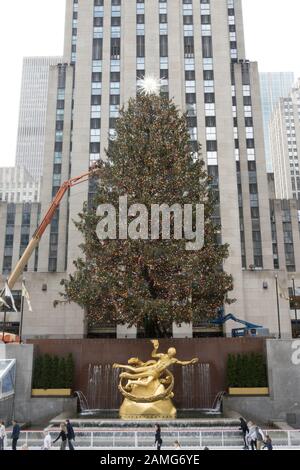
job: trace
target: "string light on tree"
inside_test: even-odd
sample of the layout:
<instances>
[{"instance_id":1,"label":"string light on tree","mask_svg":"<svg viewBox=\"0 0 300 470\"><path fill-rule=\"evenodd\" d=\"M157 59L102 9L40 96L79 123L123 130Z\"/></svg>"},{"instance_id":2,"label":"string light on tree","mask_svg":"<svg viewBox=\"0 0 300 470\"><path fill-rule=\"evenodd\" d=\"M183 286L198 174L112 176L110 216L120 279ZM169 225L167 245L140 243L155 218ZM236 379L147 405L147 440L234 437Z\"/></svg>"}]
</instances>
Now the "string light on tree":
<instances>
[{"instance_id":1,"label":"string light on tree","mask_svg":"<svg viewBox=\"0 0 300 470\"><path fill-rule=\"evenodd\" d=\"M92 206L86 203L76 225L85 240L80 246L84 254L74 262L75 270L69 278L61 281L65 291L61 293L64 301L76 303L85 309L90 327L125 324L143 329L146 337L167 337L173 323L197 323L215 316L218 306L235 301L228 296L233 287L233 278L221 268L228 255L228 246L217 243L220 228L214 221L217 199L201 158L193 160L187 120L172 101L159 95L160 81L149 76L140 81L140 92L135 99L130 99L126 108L122 109L116 123L116 138L106 151L107 161L99 161L98 165L101 170L101 184L97 188ZM190 204L205 203L205 246L195 253L186 250L186 240L165 240L161 237L152 240L121 238L99 241L95 230L100 220L95 209L101 204L112 204L115 208L119 207L119 197L127 194L129 206L136 203L145 205L149 212L152 204ZM196 150L200 157L200 144ZM117 234L121 226L117 223Z\"/></svg>"}]
</instances>

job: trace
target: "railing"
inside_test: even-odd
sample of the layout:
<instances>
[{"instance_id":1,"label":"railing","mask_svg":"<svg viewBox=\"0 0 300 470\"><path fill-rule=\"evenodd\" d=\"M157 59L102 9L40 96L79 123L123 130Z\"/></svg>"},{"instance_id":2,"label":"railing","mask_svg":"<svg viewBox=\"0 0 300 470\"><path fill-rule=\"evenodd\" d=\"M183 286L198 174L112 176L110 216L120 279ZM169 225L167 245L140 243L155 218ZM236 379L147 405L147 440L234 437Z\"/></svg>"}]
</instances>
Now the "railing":
<instances>
[{"instance_id":1,"label":"railing","mask_svg":"<svg viewBox=\"0 0 300 470\"><path fill-rule=\"evenodd\" d=\"M103 449L116 448L154 449L154 429L144 430L108 430L104 429L100 430L75 428L76 440L76 447L88 449L96 448ZM166 430L162 429L163 448L173 448L176 440L180 442L181 448L185 448L198 449L206 446L212 448L236 448L240 449L244 446L241 432L234 429L230 429L222 430L218 429L202 430ZM300 430L268 430L264 432L271 437L274 447L300 447ZM18 447L25 445L30 449L41 449L44 437L43 431L21 431L20 439L18 441ZM56 429L50 432L53 441L58 435L60 430ZM8 438L7 446L11 447L11 442ZM54 448L59 448L60 442L57 442Z\"/></svg>"}]
</instances>

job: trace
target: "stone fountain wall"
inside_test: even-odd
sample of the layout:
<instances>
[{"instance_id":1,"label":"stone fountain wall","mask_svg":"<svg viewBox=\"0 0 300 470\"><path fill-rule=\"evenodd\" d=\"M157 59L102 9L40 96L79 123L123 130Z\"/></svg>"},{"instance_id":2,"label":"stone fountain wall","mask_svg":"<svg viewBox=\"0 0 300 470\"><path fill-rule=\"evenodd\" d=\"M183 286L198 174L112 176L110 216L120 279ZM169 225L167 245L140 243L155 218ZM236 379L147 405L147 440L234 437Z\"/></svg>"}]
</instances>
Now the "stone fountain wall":
<instances>
[{"instance_id":1,"label":"stone fountain wall","mask_svg":"<svg viewBox=\"0 0 300 470\"><path fill-rule=\"evenodd\" d=\"M212 392L210 368L210 363L190 365L185 367L173 367L172 370L175 376L175 386L174 390L175 396L174 402L184 409L210 408L214 400L215 396ZM90 364L88 369L87 398L90 408L95 409L117 409L120 407L122 400L121 394L117 392L119 380L119 370L112 368L111 364L104 364L94 365Z\"/></svg>"},{"instance_id":2,"label":"stone fountain wall","mask_svg":"<svg viewBox=\"0 0 300 470\"><path fill-rule=\"evenodd\" d=\"M48 340L43 339L29 341L35 345L35 355L47 353L62 356L72 353L75 361L75 390L80 390L87 396L90 407L101 409L118 409L121 402L121 397L117 387L118 383L118 371L111 368L113 362L124 363L131 357L138 357L144 361L149 360L152 349L152 345L149 340L141 339L108 339ZM229 353L265 352L265 338L206 338L204 339L160 339L160 351L165 352L171 345L177 349L177 357L182 360L189 360L194 357L199 357L199 363L191 366L174 366L172 370L175 377L175 394L174 403L176 407L181 409L210 408L218 392L226 389L226 370L227 358Z\"/></svg>"}]
</instances>

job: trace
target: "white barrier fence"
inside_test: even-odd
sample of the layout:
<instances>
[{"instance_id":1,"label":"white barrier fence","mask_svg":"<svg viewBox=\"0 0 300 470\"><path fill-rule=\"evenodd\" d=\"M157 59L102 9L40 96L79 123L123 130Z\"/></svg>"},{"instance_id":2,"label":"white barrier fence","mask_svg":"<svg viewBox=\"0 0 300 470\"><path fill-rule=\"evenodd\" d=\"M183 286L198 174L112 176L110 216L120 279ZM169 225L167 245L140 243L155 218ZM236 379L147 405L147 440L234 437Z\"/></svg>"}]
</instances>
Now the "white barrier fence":
<instances>
[{"instance_id":1,"label":"white barrier fence","mask_svg":"<svg viewBox=\"0 0 300 470\"><path fill-rule=\"evenodd\" d=\"M76 440L75 444L77 448L93 449L115 449L119 448L126 449L153 448L154 444L154 430L107 430L103 428L100 430L92 430L81 428L75 428ZM174 447L174 442L178 440L182 448L202 448L206 447L223 448L239 448L243 447L243 440L241 432L235 429L197 430L171 430L162 428L163 447L168 448ZM286 447L293 448L300 447L300 430L267 430L263 431L270 436L275 447ZM20 437L18 441L18 447L25 445L31 448L41 448L44 438L43 431L21 431ZM52 428L50 433L53 441L58 435L60 430ZM10 448L11 442L9 438L7 444ZM59 447L60 440L54 445Z\"/></svg>"}]
</instances>

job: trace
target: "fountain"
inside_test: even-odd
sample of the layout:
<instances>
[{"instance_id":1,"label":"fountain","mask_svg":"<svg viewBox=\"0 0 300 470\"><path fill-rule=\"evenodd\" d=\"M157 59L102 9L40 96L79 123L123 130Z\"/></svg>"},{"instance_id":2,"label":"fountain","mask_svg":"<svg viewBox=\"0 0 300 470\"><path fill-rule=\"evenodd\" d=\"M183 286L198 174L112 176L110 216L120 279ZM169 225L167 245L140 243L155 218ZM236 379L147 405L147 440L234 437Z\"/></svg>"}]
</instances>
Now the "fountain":
<instances>
[{"instance_id":1,"label":"fountain","mask_svg":"<svg viewBox=\"0 0 300 470\"><path fill-rule=\"evenodd\" d=\"M88 373L87 399L91 409L96 410L115 410L119 408L120 404L120 398L117 392L118 382L118 372L115 368L114 370L111 364L107 364L93 365L89 364Z\"/></svg>"},{"instance_id":2,"label":"fountain","mask_svg":"<svg viewBox=\"0 0 300 470\"><path fill-rule=\"evenodd\" d=\"M182 392L182 407L185 409L205 409L210 408L213 402L213 397L211 389L210 364L206 363L196 363L198 364L189 365L182 369L182 373L181 382L183 391ZM187 389L188 393L185 393Z\"/></svg>"},{"instance_id":3,"label":"fountain","mask_svg":"<svg viewBox=\"0 0 300 470\"><path fill-rule=\"evenodd\" d=\"M131 427L148 428L152 419L162 421L162 426L170 428L191 428L215 426L236 426L236 420L227 420L222 417L222 400L225 392L216 392L212 387L210 364L196 361L180 361L175 358L176 350L172 348L165 354L157 352L158 346L158 341L152 341L154 346L151 360L144 363L137 358L131 358L125 366L106 364L89 364L87 372L87 386L85 391L86 395L81 391L75 392L79 400L80 412L78 416L73 418L74 424L80 427L131 428ZM151 415L152 410L159 410L159 403L165 405L164 401L168 401L168 409L170 413ZM176 361L185 367L180 368L175 365L173 374L173 365L168 366L170 370L165 369L165 362ZM160 365L162 360L162 371L153 380L152 375ZM125 368L126 372L120 374L120 368ZM151 395L143 395L146 388ZM177 416L175 420L176 410L174 405L178 406ZM160 382L155 393L156 381ZM122 394L125 399L121 408ZM125 417L125 421L118 418ZM174 395L174 404L171 402ZM124 414L124 402L126 406ZM121 379L119 384L119 374ZM147 389L149 383L151 387ZM170 412L175 409L175 413Z\"/></svg>"},{"instance_id":4,"label":"fountain","mask_svg":"<svg viewBox=\"0 0 300 470\"><path fill-rule=\"evenodd\" d=\"M90 412L90 408L86 397L83 393L82 391L75 391L74 394L74 396L77 396L79 400L80 410L81 413L88 412Z\"/></svg>"}]
</instances>

